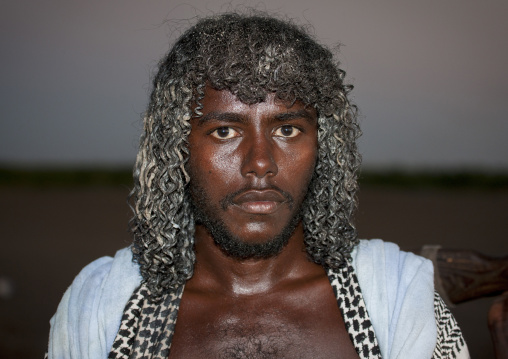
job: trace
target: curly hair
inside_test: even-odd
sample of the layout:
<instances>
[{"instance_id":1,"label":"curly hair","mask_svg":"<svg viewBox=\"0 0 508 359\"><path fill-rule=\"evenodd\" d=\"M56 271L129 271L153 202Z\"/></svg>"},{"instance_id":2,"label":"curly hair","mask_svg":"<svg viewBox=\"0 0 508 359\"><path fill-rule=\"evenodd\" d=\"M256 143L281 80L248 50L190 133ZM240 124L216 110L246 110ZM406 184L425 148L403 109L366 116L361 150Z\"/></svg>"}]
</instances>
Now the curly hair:
<instances>
[{"instance_id":1,"label":"curly hair","mask_svg":"<svg viewBox=\"0 0 508 359\"><path fill-rule=\"evenodd\" d=\"M202 19L182 35L160 63L155 77L149 105L144 118L144 129L134 170L134 187L131 193L131 204L134 214L129 225L135 239L132 250L144 281L155 300L170 289L182 284L192 276L195 259L194 246L194 221L188 189L189 177L185 169L189 153L187 139L191 129L190 120L192 116L200 116L206 84L218 90L226 89L246 104L260 103L271 92L284 101L300 101L307 106L313 106L318 114L318 157L312 181L302 209L307 253L314 262L330 268L341 268L358 240L352 220L356 207L357 176L361 160L356 143L360 133L357 121L356 107L349 102L348 95L352 87L344 82L345 73L334 59L331 51L319 44L300 26L262 14L247 15L228 13Z\"/></svg>"}]
</instances>

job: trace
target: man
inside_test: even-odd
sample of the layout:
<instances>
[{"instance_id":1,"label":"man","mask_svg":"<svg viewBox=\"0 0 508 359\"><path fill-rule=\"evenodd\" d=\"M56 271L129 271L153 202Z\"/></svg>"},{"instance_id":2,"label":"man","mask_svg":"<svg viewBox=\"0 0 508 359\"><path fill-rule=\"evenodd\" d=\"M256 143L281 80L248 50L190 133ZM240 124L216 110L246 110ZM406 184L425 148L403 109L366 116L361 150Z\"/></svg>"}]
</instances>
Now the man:
<instances>
[{"instance_id":1,"label":"man","mask_svg":"<svg viewBox=\"0 0 508 359\"><path fill-rule=\"evenodd\" d=\"M227 14L202 20L184 33L160 64L144 123L144 129L134 173L135 185L132 195L134 245L118 252L114 259L102 258L86 267L67 291L52 322L49 357L172 358L431 358L468 357L467 349L453 317L433 291L431 263L381 241L358 241L352 219L356 205L357 173L361 161L355 143L360 133L356 120L355 108L348 100L349 87L331 53L295 25L269 17Z\"/></svg>"}]
</instances>

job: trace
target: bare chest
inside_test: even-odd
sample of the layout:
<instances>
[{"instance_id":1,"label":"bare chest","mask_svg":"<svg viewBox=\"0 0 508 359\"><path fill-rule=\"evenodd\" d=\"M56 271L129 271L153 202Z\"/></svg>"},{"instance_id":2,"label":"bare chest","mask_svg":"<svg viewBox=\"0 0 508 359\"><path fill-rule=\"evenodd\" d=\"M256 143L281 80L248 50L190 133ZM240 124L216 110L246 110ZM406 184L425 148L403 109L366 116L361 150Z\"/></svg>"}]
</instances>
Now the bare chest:
<instances>
[{"instance_id":1,"label":"bare chest","mask_svg":"<svg viewBox=\"0 0 508 359\"><path fill-rule=\"evenodd\" d=\"M171 348L170 358L219 358L223 359L238 358L359 358L350 340L336 302L333 295L319 298L297 298L290 296L281 297L276 295L263 298L226 299L203 302L184 294L182 300Z\"/></svg>"}]
</instances>

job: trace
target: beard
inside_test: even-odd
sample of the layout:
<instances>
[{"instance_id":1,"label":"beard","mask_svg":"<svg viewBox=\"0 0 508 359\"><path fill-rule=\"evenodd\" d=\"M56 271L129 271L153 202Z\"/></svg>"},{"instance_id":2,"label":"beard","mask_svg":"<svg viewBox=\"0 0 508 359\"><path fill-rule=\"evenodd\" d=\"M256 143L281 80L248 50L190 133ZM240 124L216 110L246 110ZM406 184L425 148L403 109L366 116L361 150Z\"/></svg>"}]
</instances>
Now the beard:
<instances>
[{"instance_id":1,"label":"beard","mask_svg":"<svg viewBox=\"0 0 508 359\"><path fill-rule=\"evenodd\" d=\"M264 259L277 256L287 244L294 231L301 220L302 216L301 209L303 203L299 203L295 211L294 206L294 200L291 195L277 188L271 188L283 194L287 201L289 208L294 210L292 217L284 227L279 234L261 243L248 243L234 235L228 230L225 224L216 213L221 210L225 210L235 196L240 193L249 189L243 189L228 195L220 201L220 208L215 209L210 206L210 201L204 189L192 183L192 180L190 185L191 199L191 204L195 222L204 226L211 235L216 245L227 255L233 258L241 260L257 258Z\"/></svg>"}]
</instances>

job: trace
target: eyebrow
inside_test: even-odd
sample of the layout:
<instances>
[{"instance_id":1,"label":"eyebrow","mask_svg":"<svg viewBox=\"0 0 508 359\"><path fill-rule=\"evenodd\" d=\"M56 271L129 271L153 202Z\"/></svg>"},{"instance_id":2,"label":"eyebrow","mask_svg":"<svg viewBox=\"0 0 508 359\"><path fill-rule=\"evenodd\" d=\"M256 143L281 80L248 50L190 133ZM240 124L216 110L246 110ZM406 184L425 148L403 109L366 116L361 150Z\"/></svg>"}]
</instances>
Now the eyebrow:
<instances>
[{"instance_id":1,"label":"eyebrow","mask_svg":"<svg viewBox=\"0 0 508 359\"><path fill-rule=\"evenodd\" d=\"M292 120L299 119L304 119L308 122L312 124L316 123L316 118L309 113L309 112L302 109L297 111L291 112L282 113L276 116L275 115L275 120L279 121L279 122Z\"/></svg>"},{"instance_id":2,"label":"eyebrow","mask_svg":"<svg viewBox=\"0 0 508 359\"><path fill-rule=\"evenodd\" d=\"M211 112L199 118L198 122L198 126L202 126L207 123L212 122L223 122L242 123L246 123L249 121L245 117L239 114L230 112Z\"/></svg>"},{"instance_id":3,"label":"eyebrow","mask_svg":"<svg viewBox=\"0 0 508 359\"><path fill-rule=\"evenodd\" d=\"M199 118L198 122L198 126L202 126L207 123L214 122L220 122L241 123L243 124L248 123L248 118L240 114L231 112L211 112ZM304 119L308 122L312 124L316 123L316 118L309 113L309 112L302 109L297 111L280 113L273 117L276 122L281 122L294 120L299 119Z\"/></svg>"}]
</instances>

